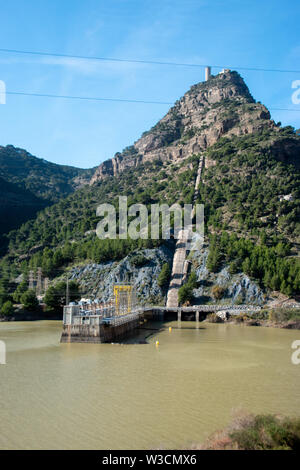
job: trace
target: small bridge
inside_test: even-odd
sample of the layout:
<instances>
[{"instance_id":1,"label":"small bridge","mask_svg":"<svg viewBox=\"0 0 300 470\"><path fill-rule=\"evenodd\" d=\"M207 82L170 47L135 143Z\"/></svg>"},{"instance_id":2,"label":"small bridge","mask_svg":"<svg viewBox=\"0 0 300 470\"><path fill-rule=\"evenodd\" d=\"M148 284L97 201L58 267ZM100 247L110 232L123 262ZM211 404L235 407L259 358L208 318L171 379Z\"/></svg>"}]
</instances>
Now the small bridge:
<instances>
[{"instance_id":1,"label":"small bridge","mask_svg":"<svg viewBox=\"0 0 300 470\"><path fill-rule=\"evenodd\" d=\"M203 314L212 313L223 312L227 312L231 315L239 315L242 313L246 313L250 314L261 310L261 306L249 305L251 304L238 305L226 304L222 305L218 304L210 304L206 305L200 305L181 307L156 306L146 305L140 309L141 313L145 314L145 316L152 315L153 318L157 318L164 319L172 314L176 316L179 322L185 314L190 315L195 314L195 320L199 322L200 316L203 317Z\"/></svg>"}]
</instances>

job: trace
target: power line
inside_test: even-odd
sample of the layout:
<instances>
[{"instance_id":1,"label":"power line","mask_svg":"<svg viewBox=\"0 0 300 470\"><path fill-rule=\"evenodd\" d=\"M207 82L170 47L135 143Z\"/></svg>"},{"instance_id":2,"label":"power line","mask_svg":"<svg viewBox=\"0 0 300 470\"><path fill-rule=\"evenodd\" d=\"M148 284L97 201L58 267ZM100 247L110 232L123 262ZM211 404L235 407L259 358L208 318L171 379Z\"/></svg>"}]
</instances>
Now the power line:
<instances>
[{"instance_id":1,"label":"power line","mask_svg":"<svg viewBox=\"0 0 300 470\"><path fill-rule=\"evenodd\" d=\"M209 64L189 63L171 62L167 61L149 60L132 59L118 58L91 56L75 55L67 54L36 51L21 50L15 49L10 49L0 48L0 52L9 53L51 57L56 57L65 58L86 60L101 61L122 62L129 63L136 63L152 65L163 65L167 66L188 67L198 67L203 68L209 66L220 69L226 68L239 70L256 71L268 72L285 73L300 73L300 70L278 69L256 67L258 66L251 67L237 66L215 65Z\"/></svg>"},{"instance_id":2,"label":"power line","mask_svg":"<svg viewBox=\"0 0 300 470\"><path fill-rule=\"evenodd\" d=\"M157 101L139 100L129 99L107 98L94 97L76 96L65 95L47 94L38 93L20 92L6 91L6 95L19 95L24 96L45 97L52 98L71 99L76 100L99 101L109 101L131 103L153 104L168 105L172 105L175 103L169 102Z\"/></svg>"},{"instance_id":3,"label":"power line","mask_svg":"<svg viewBox=\"0 0 300 470\"><path fill-rule=\"evenodd\" d=\"M172 105L175 103L173 102L158 101L144 100L124 99L114 98L88 97L84 96L60 95L52 94L34 93L28 92L22 92L6 91L6 95L28 96L39 97L54 98L63 99L80 100L87 101L122 102L126 103L149 104L168 105ZM267 108L271 111L283 111L300 112L300 109L280 108Z\"/></svg>"}]
</instances>

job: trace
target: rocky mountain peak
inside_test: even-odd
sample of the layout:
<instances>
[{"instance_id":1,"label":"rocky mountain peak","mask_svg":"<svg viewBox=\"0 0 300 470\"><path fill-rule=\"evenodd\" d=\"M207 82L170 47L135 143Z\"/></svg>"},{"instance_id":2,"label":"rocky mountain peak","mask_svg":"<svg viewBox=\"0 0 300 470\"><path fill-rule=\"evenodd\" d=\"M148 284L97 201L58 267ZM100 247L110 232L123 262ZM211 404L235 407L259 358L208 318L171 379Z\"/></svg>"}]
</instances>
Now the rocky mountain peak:
<instances>
[{"instance_id":1,"label":"rocky mountain peak","mask_svg":"<svg viewBox=\"0 0 300 470\"><path fill-rule=\"evenodd\" d=\"M267 127L276 128L274 122L270 120L270 114L266 107L259 103L256 103L243 79L237 72L226 70L215 76L211 76L209 80L195 85L180 99L175 104L161 120L151 129L143 134L141 138L130 147L126 148L122 153L117 153L115 157L102 163L96 170L91 180L92 184L108 176L115 176L128 167L134 167L147 160L175 160L185 158L202 151L214 144L221 137L227 135L242 135L256 132Z\"/></svg>"}]
</instances>

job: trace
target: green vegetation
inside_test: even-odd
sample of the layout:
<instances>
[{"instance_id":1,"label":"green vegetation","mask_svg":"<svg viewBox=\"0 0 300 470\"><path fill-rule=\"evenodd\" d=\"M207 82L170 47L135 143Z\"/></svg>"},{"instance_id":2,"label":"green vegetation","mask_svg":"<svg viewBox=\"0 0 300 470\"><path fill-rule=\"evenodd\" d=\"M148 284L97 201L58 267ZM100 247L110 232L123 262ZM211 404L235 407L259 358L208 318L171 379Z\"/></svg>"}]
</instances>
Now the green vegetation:
<instances>
[{"instance_id":1,"label":"green vegetation","mask_svg":"<svg viewBox=\"0 0 300 470\"><path fill-rule=\"evenodd\" d=\"M281 128L270 121L268 111L254 101L246 85L237 72L209 78L209 87L214 86L221 90L232 84L239 94L210 105L204 100L196 104L203 112L215 109L224 125L234 125L241 135L221 139L205 151L206 166L203 171L197 202L205 204L205 228L210 240L210 249L206 267L212 272L218 272L226 263L231 274L243 272L260 283L261 287L280 291L288 296L300 294L300 267L298 253L300 238L300 180L299 161L300 137L291 126ZM96 207L104 202L113 204L118 216L118 195L128 196L128 206L137 203L145 204L149 210L151 204L193 203L194 185L198 167L199 154L182 160L164 161L157 159L135 166L130 166L116 177L109 176L92 186L87 185L73 192L80 178L90 176L92 172L50 164L31 156L24 151L10 146L0 148L0 175L7 183L16 185L44 203L57 202L38 213L35 219L26 222L18 229L7 234L1 244L5 254L0 263L0 276L5 277L5 289L0 290L0 304L6 302L15 289L14 279L21 273L25 275L41 266L44 275L53 279L64 273L66 269L77 263L86 262L102 263L119 260L139 249L158 247L164 240L99 240L94 233L99 219L96 214ZM182 154L180 146L184 146L195 136L202 133L210 124L204 120L201 129L185 123L180 102L176 102L166 117L144 135L153 135L148 141L152 149L176 143L178 155ZM193 283L189 280L180 290L180 303L192 302ZM139 157L136 146L129 146L116 156L124 160ZM191 88L183 101L207 91L208 83L201 83ZM246 134L240 117L246 117L250 128L254 120L260 132ZM141 267L148 262L146 258L135 255L130 259L134 266ZM14 301L20 301L25 286L19 286L14 294ZM160 286L167 286L167 271L159 277ZM214 299L222 299L223 292L214 291Z\"/></svg>"},{"instance_id":2,"label":"green vegetation","mask_svg":"<svg viewBox=\"0 0 300 470\"><path fill-rule=\"evenodd\" d=\"M25 293L27 291L28 287L28 282L25 280L18 285L18 286L13 295L13 298L14 302L19 303L21 302L21 298L24 292Z\"/></svg>"},{"instance_id":3,"label":"green vegetation","mask_svg":"<svg viewBox=\"0 0 300 470\"><path fill-rule=\"evenodd\" d=\"M192 303L194 297L193 296L193 291L197 286L197 280L196 273L192 272L189 277L187 282L185 284L181 286L179 290L178 295L179 304L182 305L188 303Z\"/></svg>"},{"instance_id":4,"label":"green vegetation","mask_svg":"<svg viewBox=\"0 0 300 470\"><path fill-rule=\"evenodd\" d=\"M281 419L273 415L257 415L244 426L231 432L229 435L233 443L237 445L238 449L249 450L300 450L300 419L294 419L294 420L286 418Z\"/></svg>"},{"instance_id":5,"label":"green vegetation","mask_svg":"<svg viewBox=\"0 0 300 470\"><path fill-rule=\"evenodd\" d=\"M138 249L149 248L153 248L160 245L161 241L143 240L120 239L112 240L108 239L102 240L95 238L82 243L78 242L70 243L66 243L63 247L56 250L46 248L41 252L33 254L28 264L29 268L34 268L41 266L44 274L51 276L55 276L58 272L63 271L63 267L74 262L89 260L96 263L103 263L109 261L113 261L120 260L132 252ZM131 259L132 263L141 266L147 262L146 258L139 255Z\"/></svg>"},{"instance_id":6,"label":"green vegetation","mask_svg":"<svg viewBox=\"0 0 300 470\"><path fill-rule=\"evenodd\" d=\"M168 287L170 279L171 273L171 271L169 263L164 263L162 267L161 271L158 277L158 284L162 289L166 289Z\"/></svg>"},{"instance_id":7,"label":"green vegetation","mask_svg":"<svg viewBox=\"0 0 300 470\"><path fill-rule=\"evenodd\" d=\"M60 281L54 285L49 287L45 295L44 301L47 306L49 310L61 310L66 303L66 298L67 286L65 281ZM78 283L75 281L69 281L69 301L71 302L80 299L80 295Z\"/></svg>"},{"instance_id":8,"label":"green vegetation","mask_svg":"<svg viewBox=\"0 0 300 470\"><path fill-rule=\"evenodd\" d=\"M250 319L250 318L254 320L267 321L269 318L269 311L266 309L262 309L262 310L255 312L251 313L251 317L247 315L243 314L245 320L246 319ZM239 317L237 316L236 316L235 319Z\"/></svg>"},{"instance_id":9,"label":"green vegetation","mask_svg":"<svg viewBox=\"0 0 300 470\"><path fill-rule=\"evenodd\" d=\"M238 265L240 270L258 281L262 287L267 287L273 290L279 290L287 295L300 294L300 264L299 259L293 258L284 258L290 251L290 244L279 241L277 236L270 240L268 245L262 242L258 244L248 239L238 238L236 234L230 235L225 231L218 235L214 234L211 238L211 248L207 266L212 271L217 271L223 262L230 263L232 270L232 261L234 261L236 270Z\"/></svg>"},{"instance_id":10,"label":"green vegetation","mask_svg":"<svg viewBox=\"0 0 300 470\"><path fill-rule=\"evenodd\" d=\"M23 305L24 308L30 311L33 311L37 309L38 305L38 301L36 297L35 291L31 289L29 289L22 294L20 300Z\"/></svg>"},{"instance_id":11,"label":"green vegetation","mask_svg":"<svg viewBox=\"0 0 300 470\"><path fill-rule=\"evenodd\" d=\"M69 166L55 164L33 156L24 150L9 145L5 147L0 146L0 175L3 179L29 191L37 197L52 202L57 201L62 197L71 193L77 185L75 179L79 177L88 178L92 176L94 168L86 170Z\"/></svg>"},{"instance_id":12,"label":"green vegetation","mask_svg":"<svg viewBox=\"0 0 300 470\"><path fill-rule=\"evenodd\" d=\"M225 293L226 289L225 290L222 286L216 285L212 287L211 292L212 296L215 300L219 300L222 299Z\"/></svg>"},{"instance_id":13,"label":"green vegetation","mask_svg":"<svg viewBox=\"0 0 300 470\"><path fill-rule=\"evenodd\" d=\"M205 170L203 181L200 187L200 194L199 201L205 204L207 226L216 231L222 230L237 231L257 238L263 233L268 237L276 235L292 242L299 240L300 234L299 210L300 204L300 172L292 165L278 160L276 146L282 147L282 153L286 153L285 146L291 145L290 158L291 163L295 159L300 147L300 139L289 129L282 129L274 136L274 131L266 130L260 133L247 135L242 137L222 138L213 146L207 150L207 158L213 161L217 164ZM291 195L291 200L281 200L282 195Z\"/></svg>"},{"instance_id":14,"label":"green vegetation","mask_svg":"<svg viewBox=\"0 0 300 470\"><path fill-rule=\"evenodd\" d=\"M11 300L11 296L7 293L7 288L5 287L1 287L0 285L0 310L4 303L10 300Z\"/></svg>"},{"instance_id":15,"label":"green vegetation","mask_svg":"<svg viewBox=\"0 0 300 470\"><path fill-rule=\"evenodd\" d=\"M24 150L9 145L5 147L0 146L0 214L1 220L6 222L1 224L0 233L0 248L3 251L6 245L6 239L2 235L20 226L26 221L35 217L37 212L73 192L85 178L87 181L92 175L94 169L85 170L67 166L54 164L33 156Z\"/></svg>"},{"instance_id":16,"label":"green vegetation","mask_svg":"<svg viewBox=\"0 0 300 470\"><path fill-rule=\"evenodd\" d=\"M259 281L260 285L283 293L289 296L300 294L300 262L297 256L296 247L300 240L300 172L293 165L278 160L278 148L282 148L282 154L286 154L285 146L289 147L289 162L296 161L300 145L300 140L290 126L277 131L266 129L261 132L240 137L222 138L213 146L207 150L207 158L216 164L205 170L203 180L199 189L199 201L205 204L206 231L210 234L210 249L207 261L207 268L212 272L218 272L224 263L229 264L229 273L244 272L252 278ZM283 195L289 195L291 200L282 200Z\"/></svg>"},{"instance_id":17,"label":"green vegetation","mask_svg":"<svg viewBox=\"0 0 300 470\"><path fill-rule=\"evenodd\" d=\"M284 143L286 139L298 139L291 129L282 129L274 137L274 131L264 131L258 134L222 139L207 151L207 158L217 162L214 166L204 170L204 177L199 189L198 202L205 203L206 233L210 233L210 250L206 268L215 273L227 262L232 274L242 270L265 287L291 295L299 293L300 279L299 261L291 255L300 233L299 225L300 179L299 172L289 165L278 161L272 149L274 141ZM135 168L129 169L117 177L110 177L91 187L86 186L39 213L35 220L26 222L19 230L12 231L8 236L9 244L8 254L1 260L0 269L3 273L10 272L9 279L21 272L26 275L29 269L36 270L37 266L42 266L43 274L52 278L63 272L67 266L83 261L100 263L113 260L119 260L137 249L152 248L160 245L163 240L99 240L94 233L99 219L96 215L96 207L102 202L110 202L118 209L118 194L128 195L128 204L143 203L150 207L150 203L191 203L193 196L193 189L199 157L195 155L178 164L158 161L148 162ZM189 301L191 297L188 284L180 293L183 302ZM292 201L280 201L279 195L292 194ZM154 179L153 174L160 175L160 179ZM133 262L145 262L134 258Z\"/></svg>"},{"instance_id":18,"label":"green vegetation","mask_svg":"<svg viewBox=\"0 0 300 470\"><path fill-rule=\"evenodd\" d=\"M1 221L0 232L0 248L6 245L5 239L2 235L18 227L29 219L35 217L38 211L43 209L47 204L47 202L37 197L28 190L15 184L4 180L0 175L0 215Z\"/></svg>"},{"instance_id":19,"label":"green vegetation","mask_svg":"<svg viewBox=\"0 0 300 470\"><path fill-rule=\"evenodd\" d=\"M268 318L271 322L279 323L283 323L295 321L300 321L300 312L294 309L284 308L279 308L275 309L272 309L269 311Z\"/></svg>"},{"instance_id":20,"label":"green vegetation","mask_svg":"<svg viewBox=\"0 0 300 470\"><path fill-rule=\"evenodd\" d=\"M7 317L13 314L14 311L13 304L10 300L8 301L6 301L2 306L0 312L0 314L6 317Z\"/></svg>"},{"instance_id":21,"label":"green vegetation","mask_svg":"<svg viewBox=\"0 0 300 470\"><path fill-rule=\"evenodd\" d=\"M0 263L0 274L6 277L6 286L11 283L10 292L13 288L12 278L22 272L26 277L30 269L36 272L36 267L42 267L43 275L54 278L63 273L67 266L83 261L99 263L121 259L138 249L155 248L163 243L162 239L155 240L107 239L101 240L96 237L95 230L99 219L96 215L96 209L98 205L104 202L112 203L116 208L118 215L118 198L120 194L128 196L128 204L141 203L147 204L150 210L150 203L166 203L170 205L179 201L183 204L191 201L198 162L198 156L194 156L175 166L169 162L163 163L159 161L149 162L136 168L127 170L119 176L114 178L108 178L100 183L92 186L86 186L39 213L36 219L25 223L20 229L13 231L8 235L9 245L7 255L3 257ZM153 179L153 174L164 170L168 176L165 180L164 175L161 180Z\"/></svg>"},{"instance_id":22,"label":"green vegetation","mask_svg":"<svg viewBox=\"0 0 300 470\"><path fill-rule=\"evenodd\" d=\"M8 291L9 280L9 276L8 272L4 271L2 274L2 277L0 274L0 311L4 303L5 303L8 301L12 301L12 298L9 292Z\"/></svg>"},{"instance_id":23,"label":"green vegetation","mask_svg":"<svg viewBox=\"0 0 300 470\"><path fill-rule=\"evenodd\" d=\"M231 319L236 323L245 323L248 325L262 326L266 325L275 326L286 328L300 329L300 314L299 309L284 307L270 309L266 308L259 311L253 312L251 314L241 313L241 314L232 316ZM210 322L210 314L206 317Z\"/></svg>"},{"instance_id":24,"label":"green vegetation","mask_svg":"<svg viewBox=\"0 0 300 470\"><path fill-rule=\"evenodd\" d=\"M144 256L145 255L139 254L135 254L137 255L132 256L130 260L131 264L136 267L141 267L145 265L149 262L149 259Z\"/></svg>"},{"instance_id":25,"label":"green vegetation","mask_svg":"<svg viewBox=\"0 0 300 470\"><path fill-rule=\"evenodd\" d=\"M217 432L202 445L196 447L197 449L218 450L291 450L298 451L300 448L300 418L290 418L267 414L265 415L249 415L243 414L235 418L228 428Z\"/></svg>"}]
</instances>

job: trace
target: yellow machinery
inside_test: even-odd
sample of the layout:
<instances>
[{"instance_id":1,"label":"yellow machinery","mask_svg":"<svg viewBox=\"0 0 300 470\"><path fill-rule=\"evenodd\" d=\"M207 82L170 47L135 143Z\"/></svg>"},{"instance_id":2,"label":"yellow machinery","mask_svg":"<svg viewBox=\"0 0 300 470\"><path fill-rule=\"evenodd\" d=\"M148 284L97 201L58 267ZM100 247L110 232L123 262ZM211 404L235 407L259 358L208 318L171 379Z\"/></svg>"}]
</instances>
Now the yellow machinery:
<instances>
[{"instance_id":1,"label":"yellow machinery","mask_svg":"<svg viewBox=\"0 0 300 470\"><path fill-rule=\"evenodd\" d=\"M115 315L119 316L131 313L132 309L133 287L132 285L126 284L118 284L114 286L115 311Z\"/></svg>"}]
</instances>

